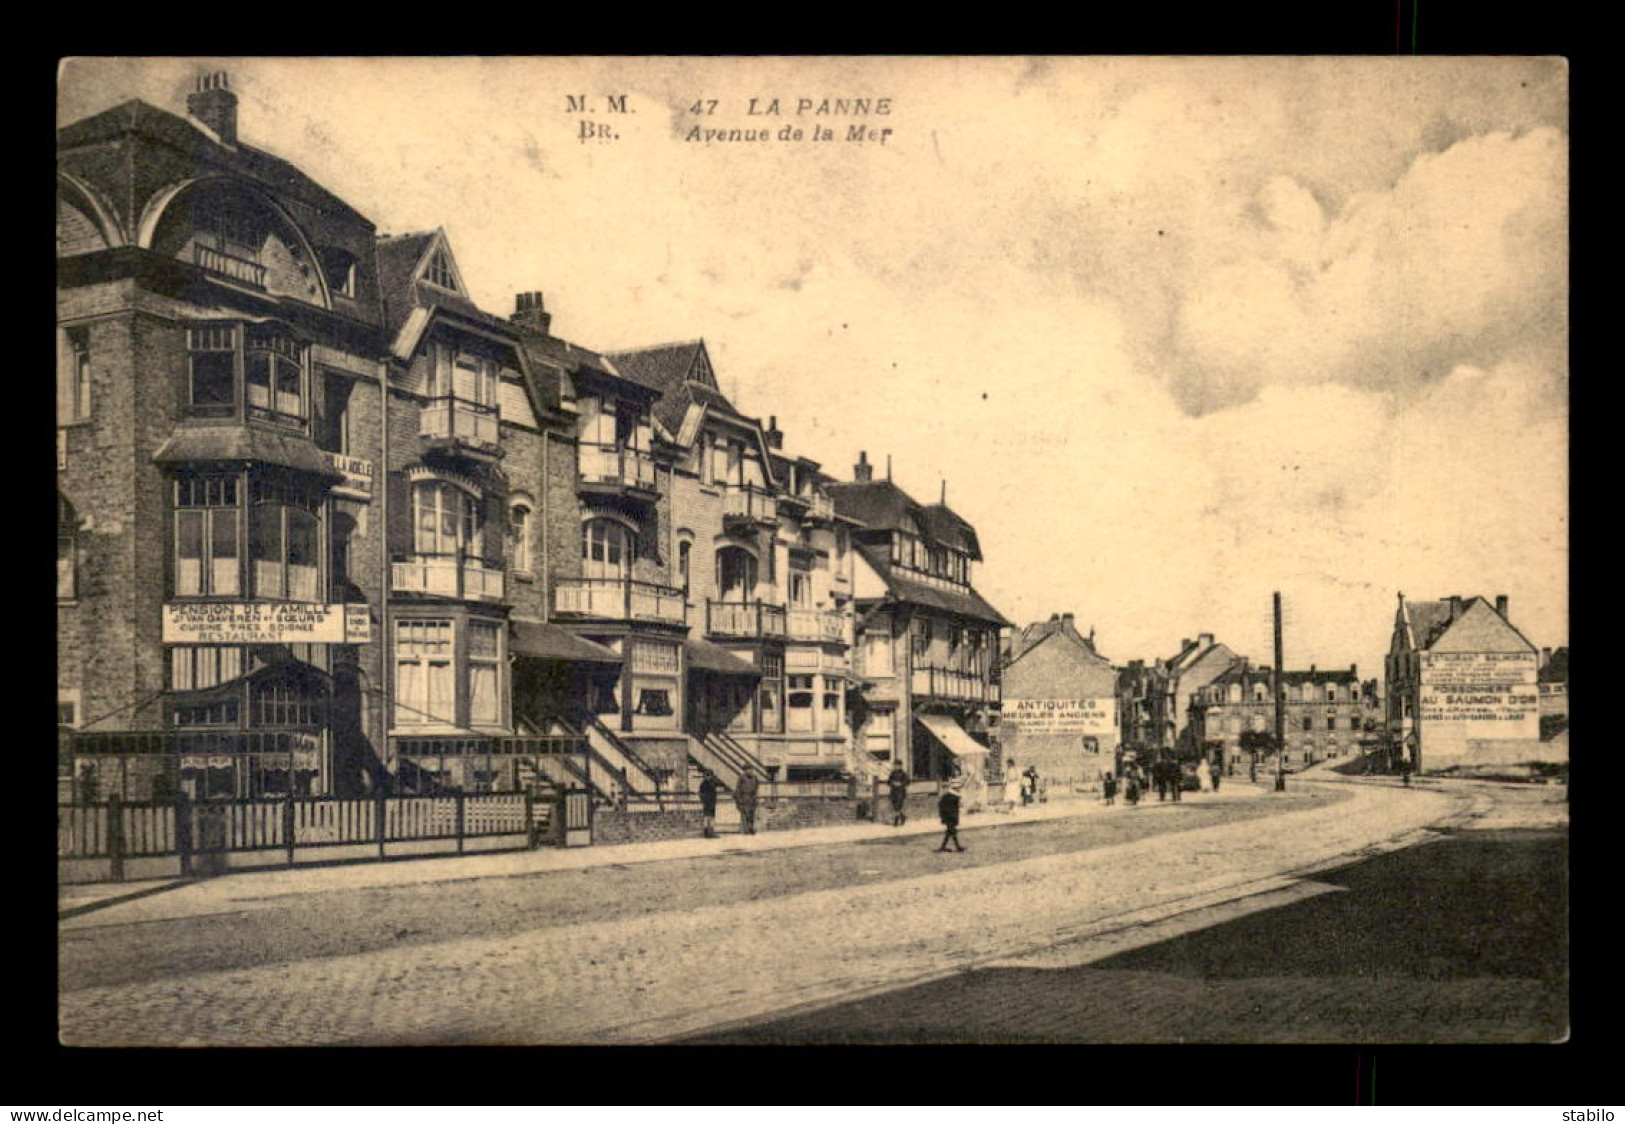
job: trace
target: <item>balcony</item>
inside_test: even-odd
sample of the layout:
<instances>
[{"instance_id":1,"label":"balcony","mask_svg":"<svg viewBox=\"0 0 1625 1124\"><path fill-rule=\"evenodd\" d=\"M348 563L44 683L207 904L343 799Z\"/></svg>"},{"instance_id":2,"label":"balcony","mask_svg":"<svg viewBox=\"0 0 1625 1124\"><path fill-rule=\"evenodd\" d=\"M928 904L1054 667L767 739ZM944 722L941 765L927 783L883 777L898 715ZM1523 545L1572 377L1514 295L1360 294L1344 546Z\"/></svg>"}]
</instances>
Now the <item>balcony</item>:
<instances>
[{"instance_id":1,"label":"balcony","mask_svg":"<svg viewBox=\"0 0 1625 1124\"><path fill-rule=\"evenodd\" d=\"M499 416L495 406L449 397L431 400L422 408L419 433L432 444L456 444L481 451L495 453L499 448Z\"/></svg>"},{"instance_id":2,"label":"balcony","mask_svg":"<svg viewBox=\"0 0 1625 1124\"><path fill-rule=\"evenodd\" d=\"M708 601L708 634L714 636L740 638L782 638L786 633L786 611L783 607L762 602L730 602Z\"/></svg>"},{"instance_id":3,"label":"balcony","mask_svg":"<svg viewBox=\"0 0 1625 1124\"><path fill-rule=\"evenodd\" d=\"M788 614L788 636L790 640L826 643L849 644L845 615L835 610L789 609Z\"/></svg>"},{"instance_id":4,"label":"balcony","mask_svg":"<svg viewBox=\"0 0 1625 1124\"><path fill-rule=\"evenodd\" d=\"M772 526L778 524L777 501L772 493L752 485L729 486L723 495L723 514L725 528L731 524L743 524L749 526L765 525Z\"/></svg>"},{"instance_id":5,"label":"balcony","mask_svg":"<svg viewBox=\"0 0 1625 1124\"><path fill-rule=\"evenodd\" d=\"M237 282L258 289L265 289L266 267L260 263L233 255L199 244L194 244L194 262L207 271L218 274Z\"/></svg>"},{"instance_id":6,"label":"balcony","mask_svg":"<svg viewBox=\"0 0 1625 1124\"><path fill-rule=\"evenodd\" d=\"M833 504L827 495L815 494L810 499L810 507L807 515L808 519L817 521L832 522L834 518Z\"/></svg>"},{"instance_id":7,"label":"balcony","mask_svg":"<svg viewBox=\"0 0 1625 1124\"><path fill-rule=\"evenodd\" d=\"M621 495L652 501L659 498L653 457L647 452L618 445L582 442L579 447L578 464L578 479L581 490Z\"/></svg>"},{"instance_id":8,"label":"balcony","mask_svg":"<svg viewBox=\"0 0 1625 1124\"><path fill-rule=\"evenodd\" d=\"M962 701L983 702L997 701L999 697L998 686L982 673L930 666L915 668L912 673L911 690L914 695Z\"/></svg>"},{"instance_id":9,"label":"balcony","mask_svg":"<svg viewBox=\"0 0 1625 1124\"><path fill-rule=\"evenodd\" d=\"M680 625L684 624L686 604L682 591L674 588L618 578L561 579L555 586L554 608L557 613L586 618L620 621L650 621Z\"/></svg>"},{"instance_id":10,"label":"balcony","mask_svg":"<svg viewBox=\"0 0 1625 1124\"><path fill-rule=\"evenodd\" d=\"M502 601L505 593L505 576L504 571L475 562L453 558L420 558L391 564L392 592L413 593L463 600Z\"/></svg>"}]
</instances>

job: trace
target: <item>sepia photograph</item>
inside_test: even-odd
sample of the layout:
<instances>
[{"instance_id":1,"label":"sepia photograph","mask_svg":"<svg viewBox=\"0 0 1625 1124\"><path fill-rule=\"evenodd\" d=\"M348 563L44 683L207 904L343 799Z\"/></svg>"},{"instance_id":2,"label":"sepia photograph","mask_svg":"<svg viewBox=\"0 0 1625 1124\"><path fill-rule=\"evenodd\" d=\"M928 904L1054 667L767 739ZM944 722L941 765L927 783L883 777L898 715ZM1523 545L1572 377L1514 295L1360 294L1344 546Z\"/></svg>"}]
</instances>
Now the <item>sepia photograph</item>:
<instances>
[{"instance_id":1,"label":"sepia photograph","mask_svg":"<svg viewBox=\"0 0 1625 1124\"><path fill-rule=\"evenodd\" d=\"M56 72L57 1038L67 1047L1564 1043L1571 1035L1569 897L1569 64L1559 57L1419 56L67 57Z\"/></svg>"}]
</instances>

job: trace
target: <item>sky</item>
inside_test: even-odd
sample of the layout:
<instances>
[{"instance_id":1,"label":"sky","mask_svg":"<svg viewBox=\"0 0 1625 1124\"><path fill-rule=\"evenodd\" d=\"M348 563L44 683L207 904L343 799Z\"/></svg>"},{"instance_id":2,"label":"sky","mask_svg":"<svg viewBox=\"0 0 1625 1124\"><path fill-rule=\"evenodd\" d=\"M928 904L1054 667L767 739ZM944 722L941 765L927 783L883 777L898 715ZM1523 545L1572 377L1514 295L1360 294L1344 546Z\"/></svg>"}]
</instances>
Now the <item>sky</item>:
<instances>
[{"instance_id":1,"label":"sky","mask_svg":"<svg viewBox=\"0 0 1625 1124\"><path fill-rule=\"evenodd\" d=\"M1379 676L1397 599L1508 594L1511 620L1537 647L1568 644L1568 72L1562 60L1501 58L866 58L838 59L84 59L65 62L59 80L59 124L137 97L179 112L198 72L228 71L243 141L291 160L390 234L444 227L464 279L482 308L506 316L518 291L543 290L556 334L601 351L704 338L723 388L746 415L777 416L788 449L847 479L860 451L922 503L946 499L980 534L977 588L1017 624L1069 611L1113 661L1166 657L1204 631L1260 663L1271 662L1271 592L1283 594L1286 666L1346 667ZM871 99L869 116L838 113L835 99Z\"/></svg>"}]
</instances>

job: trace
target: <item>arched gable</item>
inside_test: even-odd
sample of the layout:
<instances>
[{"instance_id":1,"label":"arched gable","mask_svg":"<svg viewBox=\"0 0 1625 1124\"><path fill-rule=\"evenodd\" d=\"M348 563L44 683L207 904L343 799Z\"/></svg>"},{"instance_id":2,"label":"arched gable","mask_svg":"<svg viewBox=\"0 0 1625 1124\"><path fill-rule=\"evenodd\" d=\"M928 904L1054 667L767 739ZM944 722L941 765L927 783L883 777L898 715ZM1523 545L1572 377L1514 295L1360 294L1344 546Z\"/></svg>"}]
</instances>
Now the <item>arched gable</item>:
<instances>
[{"instance_id":1,"label":"arched gable","mask_svg":"<svg viewBox=\"0 0 1625 1124\"><path fill-rule=\"evenodd\" d=\"M73 254L122 245L127 241L123 229L111 206L93 188L65 172L58 171L58 253Z\"/></svg>"}]
</instances>

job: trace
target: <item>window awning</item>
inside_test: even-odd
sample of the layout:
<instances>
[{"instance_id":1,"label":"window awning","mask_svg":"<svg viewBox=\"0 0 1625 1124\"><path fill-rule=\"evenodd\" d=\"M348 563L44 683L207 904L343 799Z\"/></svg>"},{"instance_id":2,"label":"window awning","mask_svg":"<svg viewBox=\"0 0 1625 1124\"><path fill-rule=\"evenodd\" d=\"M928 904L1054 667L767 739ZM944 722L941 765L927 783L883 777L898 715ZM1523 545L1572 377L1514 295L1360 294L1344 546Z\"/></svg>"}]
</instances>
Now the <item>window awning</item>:
<instances>
[{"instance_id":1,"label":"window awning","mask_svg":"<svg viewBox=\"0 0 1625 1124\"><path fill-rule=\"evenodd\" d=\"M689 637L684 643L688 670L760 679L762 674L756 666L703 639Z\"/></svg>"},{"instance_id":2,"label":"window awning","mask_svg":"<svg viewBox=\"0 0 1625 1124\"><path fill-rule=\"evenodd\" d=\"M530 621L514 620L510 622L511 632L510 650L516 657L559 662L606 664L622 664L622 657L608 648L580 637L557 625Z\"/></svg>"},{"instance_id":3,"label":"window awning","mask_svg":"<svg viewBox=\"0 0 1625 1124\"><path fill-rule=\"evenodd\" d=\"M337 482L343 479L320 450L309 439L297 434L280 434L245 425L179 426L152 458L159 464L179 464L201 462L251 462L275 465Z\"/></svg>"},{"instance_id":4,"label":"window awning","mask_svg":"<svg viewBox=\"0 0 1625 1124\"><path fill-rule=\"evenodd\" d=\"M974 740L953 718L944 715L916 714L916 720L941 744L957 758L989 754L989 750Z\"/></svg>"}]
</instances>

